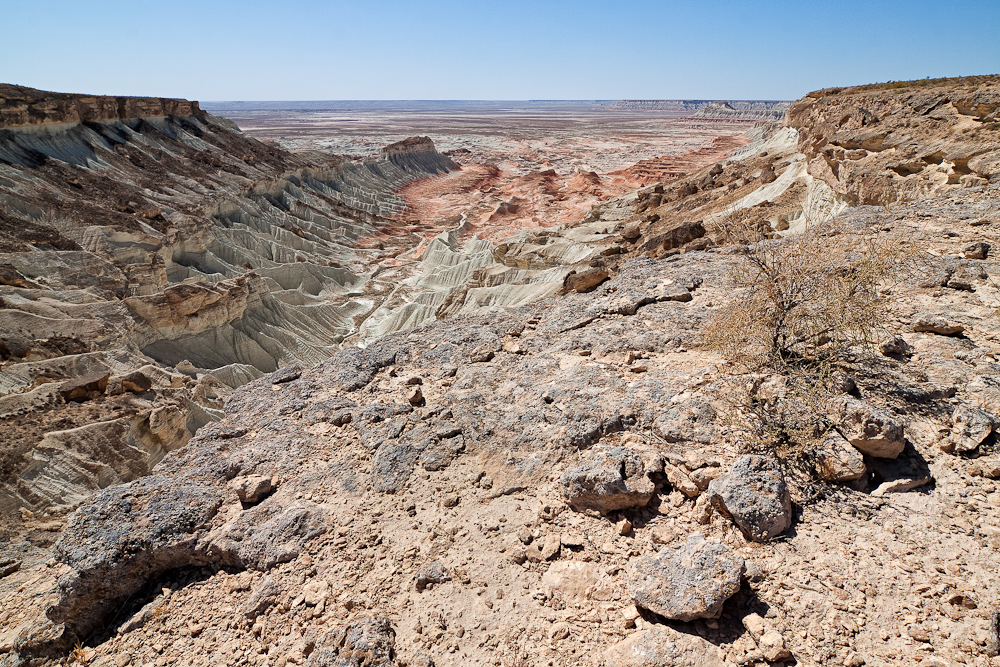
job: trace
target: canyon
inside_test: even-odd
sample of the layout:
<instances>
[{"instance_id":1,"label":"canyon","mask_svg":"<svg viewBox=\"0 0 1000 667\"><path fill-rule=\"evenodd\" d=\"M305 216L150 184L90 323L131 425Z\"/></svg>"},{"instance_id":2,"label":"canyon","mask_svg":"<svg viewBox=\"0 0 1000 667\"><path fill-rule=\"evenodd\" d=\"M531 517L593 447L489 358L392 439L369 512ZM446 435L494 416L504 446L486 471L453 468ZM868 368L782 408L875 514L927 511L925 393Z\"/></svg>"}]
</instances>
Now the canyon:
<instances>
[{"instance_id":1,"label":"canyon","mask_svg":"<svg viewBox=\"0 0 1000 667\"><path fill-rule=\"evenodd\" d=\"M1000 220L1000 77L818 90L793 103L626 101L579 106L551 103L530 119L499 109L379 105L281 110L150 98L100 98L0 86L0 513L5 544L0 549L0 664L499 665L991 664L1000 649L1000 582L994 565L1000 544L997 335L996 228ZM891 307L876 360L844 361L841 403L854 409L832 418L833 450L807 459L806 472L749 451L728 417L740 375L704 341L704 328L740 294L730 279L742 256L724 231L736 215L779 246L831 220L870 239L902 235L920 247L918 268L879 288Z\"/></svg>"}]
</instances>

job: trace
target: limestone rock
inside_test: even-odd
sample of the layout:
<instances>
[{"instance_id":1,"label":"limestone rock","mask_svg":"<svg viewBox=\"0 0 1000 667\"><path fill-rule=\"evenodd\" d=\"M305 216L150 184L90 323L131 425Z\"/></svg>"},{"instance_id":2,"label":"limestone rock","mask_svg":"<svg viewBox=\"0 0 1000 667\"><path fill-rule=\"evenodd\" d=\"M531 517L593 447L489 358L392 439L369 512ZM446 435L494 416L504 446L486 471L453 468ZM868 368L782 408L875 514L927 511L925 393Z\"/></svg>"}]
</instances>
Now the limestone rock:
<instances>
[{"instance_id":1,"label":"limestone rock","mask_svg":"<svg viewBox=\"0 0 1000 667\"><path fill-rule=\"evenodd\" d=\"M771 624L757 614L753 613L743 618L744 626L752 636L765 659L771 662L787 659L791 655L786 646L782 637Z\"/></svg>"},{"instance_id":2,"label":"limestone rock","mask_svg":"<svg viewBox=\"0 0 1000 667\"><path fill-rule=\"evenodd\" d=\"M885 410L870 406L859 400L842 396L834 405L834 416L840 431L852 445L864 454L882 458L897 458L904 448L903 424Z\"/></svg>"},{"instance_id":3,"label":"limestone rock","mask_svg":"<svg viewBox=\"0 0 1000 667\"><path fill-rule=\"evenodd\" d=\"M997 418L980 409L963 404L956 408L952 415L951 441L955 452L966 453L976 450L982 442L993 433L998 424Z\"/></svg>"},{"instance_id":4,"label":"limestone rock","mask_svg":"<svg viewBox=\"0 0 1000 667\"><path fill-rule=\"evenodd\" d=\"M744 560L723 544L707 540L701 535L692 535L681 547L674 549L667 547L654 554L632 560L627 571L627 584L631 597L637 605L668 618L684 621L689 621L699 618L719 618L724 602L738 591L744 570Z\"/></svg>"},{"instance_id":5,"label":"limestone rock","mask_svg":"<svg viewBox=\"0 0 1000 667\"><path fill-rule=\"evenodd\" d=\"M928 313L921 313L914 316L912 322L914 332L928 332L947 336L960 335L964 330L964 326L956 322L952 321L940 316Z\"/></svg>"},{"instance_id":6,"label":"limestone rock","mask_svg":"<svg viewBox=\"0 0 1000 667\"><path fill-rule=\"evenodd\" d=\"M744 455L736 460L728 474L711 482L707 492L713 507L731 518L749 540L765 542L787 530L791 524L791 500L780 465L772 459L758 455Z\"/></svg>"},{"instance_id":7,"label":"limestone rock","mask_svg":"<svg viewBox=\"0 0 1000 667\"><path fill-rule=\"evenodd\" d=\"M722 667L724 663L719 659L717 646L698 636L673 631L669 628L661 625L657 625L641 632L636 632L607 649L603 654L608 667Z\"/></svg>"},{"instance_id":8,"label":"limestone rock","mask_svg":"<svg viewBox=\"0 0 1000 667\"><path fill-rule=\"evenodd\" d=\"M564 472L560 479L568 503L578 511L587 509L605 513L631 507L645 506L651 498L655 488L646 473L642 458L636 453L623 447L613 447L598 445L585 454L581 463Z\"/></svg>"},{"instance_id":9,"label":"limestone rock","mask_svg":"<svg viewBox=\"0 0 1000 667\"><path fill-rule=\"evenodd\" d=\"M854 447L838 432L833 430L825 436L815 453L816 462L823 480L829 482L843 482L859 479L868 471L861 453Z\"/></svg>"}]
</instances>

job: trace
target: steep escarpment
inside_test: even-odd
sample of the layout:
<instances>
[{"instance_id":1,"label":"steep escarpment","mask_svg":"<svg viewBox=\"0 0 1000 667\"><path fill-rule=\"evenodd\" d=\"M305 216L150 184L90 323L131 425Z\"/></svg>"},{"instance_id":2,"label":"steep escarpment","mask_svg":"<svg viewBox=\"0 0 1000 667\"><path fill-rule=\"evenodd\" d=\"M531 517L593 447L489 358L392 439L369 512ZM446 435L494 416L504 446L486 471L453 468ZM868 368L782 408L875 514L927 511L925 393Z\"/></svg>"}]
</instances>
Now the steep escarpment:
<instances>
[{"instance_id":1,"label":"steep escarpment","mask_svg":"<svg viewBox=\"0 0 1000 667\"><path fill-rule=\"evenodd\" d=\"M0 84L0 128L9 128L55 124L74 124L84 122L114 121L159 116L189 116L204 115L197 102L180 99L142 97L98 96L56 93L7 84Z\"/></svg>"},{"instance_id":2,"label":"steep escarpment","mask_svg":"<svg viewBox=\"0 0 1000 667\"><path fill-rule=\"evenodd\" d=\"M789 109L788 126L799 129L799 150L807 157L809 173L855 203L884 205L971 186L995 183L1000 176L1000 78L995 76L898 84L827 89L811 93Z\"/></svg>"},{"instance_id":3,"label":"steep escarpment","mask_svg":"<svg viewBox=\"0 0 1000 667\"><path fill-rule=\"evenodd\" d=\"M63 514L95 490L145 474L165 453L182 445L200 426L219 417L222 398L234 387L287 364L318 362L333 353L389 287L371 278L379 261L416 244L389 219L406 207L394 191L412 179L457 168L428 141L401 142L376 161L354 163L324 154L294 154L244 136L231 122L200 111L196 102L139 98L110 98L57 94L6 85L0 131L0 404L7 428L0 460L0 506L4 530L33 530L17 511ZM45 517L36 523L51 529L58 524ZM378 248L362 247L379 234Z\"/></svg>"}]
</instances>

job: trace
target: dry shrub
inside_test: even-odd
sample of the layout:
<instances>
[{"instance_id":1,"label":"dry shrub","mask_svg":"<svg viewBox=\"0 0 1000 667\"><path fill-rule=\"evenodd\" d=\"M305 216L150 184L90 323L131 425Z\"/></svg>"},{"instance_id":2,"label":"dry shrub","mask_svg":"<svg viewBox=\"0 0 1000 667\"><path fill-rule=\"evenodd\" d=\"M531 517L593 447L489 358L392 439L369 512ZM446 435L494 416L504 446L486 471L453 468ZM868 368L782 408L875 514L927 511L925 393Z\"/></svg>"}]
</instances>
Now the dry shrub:
<instances>
[{"instance_id":1,"label":"dry shrub","mask_svg":"<svg viewBox=\"0 0 1000 667\"><path fill-rule=\"evenodd\" d=\"M851 227L835 219L813 226L800 234L786 239L769 239L769 230L751 221L748 212L740 211L729 215L718 227L723 241L734 245L741 258L729 272L736 298L718 310L705 332L710 346L751 373L767 370L785 373L793 366L812 365L868 352L889 332L884 324L891 316L886 291L901 273L909 268L917 254L900 235L872 233Z\"/></svg>"},{"instance_id":2,"label":"dry shrub","mask_svg":"<svg viewBox=\"0 0 1000 667\"><path fill-rule=\"evenodd\" d=\"M842 369L872 353L880 340L890 333L885 324L892 316L887 290L919 259L914 247L901 235L878 233L834 219L807 228L802 234L773 240L770 228L754 221L746 211L737 211L727 216L718 227L723 242L733 245L740 258L729 271L734 297L718 310L704 331L708 345L732 363L729 425L735 426L748 450L767 449L787 461L812 450L801 445L818 442L830 427L827 406L830 399L850 388Z\"/></svg>"}]
</instances>

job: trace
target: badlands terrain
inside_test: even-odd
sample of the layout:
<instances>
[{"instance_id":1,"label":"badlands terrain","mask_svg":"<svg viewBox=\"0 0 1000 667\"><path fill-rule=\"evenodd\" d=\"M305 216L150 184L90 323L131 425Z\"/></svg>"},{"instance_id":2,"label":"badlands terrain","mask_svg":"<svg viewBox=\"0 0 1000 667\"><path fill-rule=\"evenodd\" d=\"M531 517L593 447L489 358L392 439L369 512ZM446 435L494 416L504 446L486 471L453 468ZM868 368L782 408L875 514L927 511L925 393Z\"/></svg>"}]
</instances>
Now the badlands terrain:
<instances>
[{"instance_id":1,"label":"badlands terrain","mask_svg":"<svg viewBox=\"0 0 1000 667\"><path fill-rule=\"evenodd\" d=\"M184 100L73 96L0 86L0 410L1 416L0 665L440 665L991 665L1000 649L1000 492L997 264L991 252L1000 235L1000 76L821 90L783 108L625 100L595 113L623 114L646 129L627 165L598 147L633 142L567 128L492 134L462 146L423 136L386 136L372 126L340 140L308 114L238 125ZM733 421L733 397L749 377L707 344L705 327L742 298L732 279L746 257L723 230L736 217L761 230L776 253L823 223L870 240L906 237L920 256L913 269L878 287L888 310L875 324L881 344L841 359L824 443L795 457L753 446ZM676 130L683 144L656 137L657 114L673 114ZM780 398L784 378L778 373L749 378Z\"/></svg>"}]
</instances>

